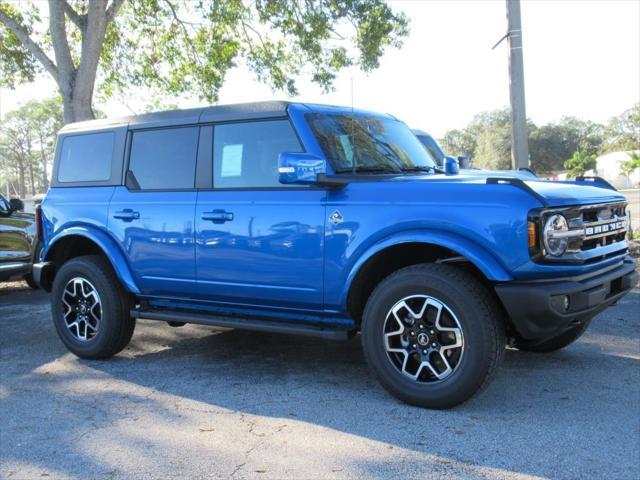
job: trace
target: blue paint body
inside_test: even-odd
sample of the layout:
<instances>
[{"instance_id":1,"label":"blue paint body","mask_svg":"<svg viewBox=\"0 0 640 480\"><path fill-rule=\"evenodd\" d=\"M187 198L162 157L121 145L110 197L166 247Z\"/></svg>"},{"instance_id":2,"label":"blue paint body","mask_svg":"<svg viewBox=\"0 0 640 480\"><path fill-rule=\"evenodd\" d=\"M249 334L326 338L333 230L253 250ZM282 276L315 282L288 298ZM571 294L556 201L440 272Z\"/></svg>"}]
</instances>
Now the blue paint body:
<instances>
[{"instance_id":1,"label":"blue paint body","mask_svg":"<svg viewBox=\"0 0 640 480\"><path fill-rule=\"evenodd\" d=\"M528 252L527 214L543 205L539 199L515 185L486 185L486 178L497 173L463 169L459 175L427 174L364 176L340 189L310 187L263 189L195 189L187 191L131 191L124 185L92 187L52 187L42 205L44 246L41 259L49 260L57 244L73 234L91 239L106 253L125 288L136 295L157 302L189 302L190 308L230 313L266 312L301 321L320 321L336 325L350 325L347 301L352 283L364 264L384 249L405 243L424 243L448 248L472 262L490 282L557 278L593 272L621 260L619 255L584 265L535 263ZM615 191L577 182L546 182L521 172L502 172L498 175L522 178L553 207L624 201L624 197ZM306 153L324 160L324 154L303 115L309 112L352 112L335 107L290 104L286 110ZM343 220L334 224L328 220L337 211ZM135 212L138 218L115 218L123 213ZM327 176L334 174L331 165L327 163Z\"/></svg>"}]
</instances>

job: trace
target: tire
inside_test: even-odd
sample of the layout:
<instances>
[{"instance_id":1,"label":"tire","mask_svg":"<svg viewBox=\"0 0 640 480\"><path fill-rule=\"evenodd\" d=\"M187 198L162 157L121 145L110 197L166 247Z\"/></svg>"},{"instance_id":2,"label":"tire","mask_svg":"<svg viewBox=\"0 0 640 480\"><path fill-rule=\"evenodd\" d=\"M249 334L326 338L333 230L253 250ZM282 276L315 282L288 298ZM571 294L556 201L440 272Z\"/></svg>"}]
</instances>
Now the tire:
<instances>
[{"instance_id":1,"label":"tire","mask_svg":"<svg viewBox=\"0 0 640 480\"><path fill-rule=\"evenodd\" d=\"M132 296L123 289L107 260L100 256L91 256L77 257L65 263L58 271L54 279L51 294L51 302L53 321L58 335L67 348L78 357L88 359L102 359L110 357L118 353L128 345L135 328L135 319L130 317L130 310L133 304ZM66 302L70 307L65 306Z\"/></svg>"},{"instance_id":2,"label":"tire","mask_svg":"<svg viewBox=\"0 0 640 480\"><path fill-rule=\"evenodd\" d=\"M515 340L514 347L522 351L538 353L550 353L561 349L571 344L581 337L587 329L591 320L587 320L582 323L557 336L542 342L528 341L521 339Z\"/></svg>"},{"instance_id":3,"label":"tire","mask_svg":"<svg viewBox=\"0 0 640 480\"><path fill-rule=\"evenodd\" d=\"M451 408L464 402L487 384L502 361L506 344L503 316L498 304L487 288L470 274L451 266L439 264L422 264L404 268L384 279L372 293L366 304L361 328L363 349L368 364L380 382L390 393L406 403L422 407L437 409ZM423 309L424 315L416 319L411 327L397 319L407 312L419 310L423 296L426 303L441 303L441 329L447 321L449 329L457 324L459 333L437 331L426 324L437 325L437 321L428 321L439 309L432 305ZM387 352L387 347L401 347L397 350L409 349L418 344L409 342L403 348L404 337L424 340L422 332L428 333L429 340L424 351L421 346L410 354ZM451 371L435 368L446 364L441 359L446 355L451 355L446 363ZM411 363L419 365L415 371L408 369ZM440 337L445 334L451 338L444 343ZM452 343L461 343L462 347L451 348ZM391 313L392 308L398 308L397 317ZM432 366L428 368L423 362L426 358ZM412 304L414 310L402 307ZM429 351L437 343L437 351ZM408 374L418 374L412 379ZM444 351L445 347L453 351Z\"/></svg>"}]
</instances>

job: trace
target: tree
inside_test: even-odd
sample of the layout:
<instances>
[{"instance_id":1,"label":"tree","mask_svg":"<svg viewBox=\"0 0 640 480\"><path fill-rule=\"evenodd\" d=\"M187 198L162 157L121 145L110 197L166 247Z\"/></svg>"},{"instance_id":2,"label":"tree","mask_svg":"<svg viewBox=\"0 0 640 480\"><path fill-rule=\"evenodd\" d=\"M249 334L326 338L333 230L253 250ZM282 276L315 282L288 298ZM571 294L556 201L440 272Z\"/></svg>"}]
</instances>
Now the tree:
<instances>
[{"instance_id":1,"label":"tree","mask_svg":"<svg viewBox=\"0 0 640 480\"><path fill-rule=\"evenodd\" d=\"M586 120L579 119L575 117L563 117L557 126L568 143L574 151L580 150L585 152L590 155L598 155L604 140L605 131L605 127L601 124Z\"/></svg>"},{"instance_id":2,"label":"tree","mask_svg":"<svg viewBox=\"0 0 640 480\"><path fill-rule=\"evenodd\" d=\"M45 192L48 188L48 168L52 160L55 141L55 134L62 124L62 103L60 98L52 98L41 102L31 101L14 111L7 113L4 120L1 124L0 143L0 166L7 175L17 183L17 194L23 198L28 191L32 195L41 192Z\"/></svg>"},{"instance_id":3,"label":"tree","mask_svg":"<svg viewBox=\"0 0 640 480\"><path fill-rule=\"evenodd\" d=\"M383 0L256 0L250 3L240 0L194 1L170 0L48 0L48 32L41 31L43 13L40 3L20 4L0 2L0 82L8 86L31 81L44 70L56 81L63 100L65 123L94 117L92 106L95 85L107 97L132 85L158 89L172 95L193 94L212 103L216 102L227 72L243 60L259 79L270 84L272 88L292 94L297 93L295 79L304 69L309 67L312 80L327 90L331 88L337 71L355 64L365 71L375 70L386 47L400 47L402 38L408 34L408 19L402 14L394 13Z\"/></svg>"},{"instance_id":4,"label":"tree","mask_svg":"<svg viewBox=\"0 0 640 480\"><path fill-rule=\"evenodd\" d=\"M565 163L577 150L591 156L597 154L602 146L605 130L600 124L571 117L563 117L560 122L537 126L532 122L528 121L530 159L532 168L541 175L564 169ZM474 166L492 169L511 169L510 152L511 148L510 121L509 109L478 113L466 128L447 131L442 141L446 153L454 155L471 155Z\"/></svg>"},{"instance_id":5,"label":"tree","mask_svg":"<svg viewBox=\"0 0 640 480\"><path fill-rule=\"evenodd\" d=\"M593 122L580 120L574 117L563 117L558 124L552 123L538 127L532 123L529 132L529 138L532 169L541 173L550 173L556 171L563 170L565 163L577 150L591 156L597 154L603 141L603 126Z\"/></svg>"},{"instance_id":6,"label":"tree","mask_svg":"<svg viewBox=\"0 0 640 480\"><path fill-rule=\"evenodd\" d=\"M608 124L605 131L606 141L602 147L602 152L625 151L636 150L640 149L640 103L636 103L633 107L627 110L620 115L611 119Z\"/></svg>"},{"instance_id":7,"label":"tree","mask_svg":"<svg viewBox=\"0 0 640 480\"><path fill-rule=\"evenodd\" d=\"M2 136L0 139L0 159L2 163L3 170L8 172L9 176L14 178L17 182L17 193L20 197L24 197L27 191L26 184L27 167L31 159L27 137L21 126L12 123L10 118L9 121L2 124Z\"/></svg>"},{"instance_id":8,"label":"tree","mask_svg":"<svg viewBox=\"0 0 640 480\"><path fill-rule=\"evenodd\" d=\"M629 176L637 169L640 169L640 152L635 151L630 153L630 159L621 163L621 171L624 175Z\"/></svg>"},{"instance_id":9,"label":"tree","mask_svg":"<svg viewBox=\"0 0 640 480\"><path fill-rule=\"evenodd\" d=\"M509 108L487 112L482 112L476 115L465 129L448 131L442 140L443 146L448 155L471 155L475 167L494 169L506 169L511 168L511 135L510 131L511 125Z\"/></svg>"},{"instance_id":10,"label":"tree","mask_svg":"<svg viewBox=\"0 0 640 480\"><path fill-rule=\"evenodd\" d=\"M476 148L476 137L466 128L464 129L453 129L446 132L442 139L440 139L440 143L443 149L448 155L459 156L472 156Z\"/></svg>"},{"instance_id":11,"label":"tree","mask_svg":"<svg viewBox=\"0 0 640 480\"><path fill-rule=\"evenodd\" d=\"M478 167L493 170L502 170L512 168L511 151L511 139L510 126L499 127L489 128L482 130L477 139L477 145L474 156L474 165Z\"/></svg>"},{"instance_id":12,"label":"tree","mask_svg":"<svg viewBox=\"0 0 640 480\"><path fill-rule=\"evenodd\" d=\"M585 152L578 151L573 154L573 156L565 162L564 166L569 170L568 174L572 177L575 177L583 175L589 170L594 170L596 167L596 156L592 154L591 155Z\"/></svg>"}]
</instances>

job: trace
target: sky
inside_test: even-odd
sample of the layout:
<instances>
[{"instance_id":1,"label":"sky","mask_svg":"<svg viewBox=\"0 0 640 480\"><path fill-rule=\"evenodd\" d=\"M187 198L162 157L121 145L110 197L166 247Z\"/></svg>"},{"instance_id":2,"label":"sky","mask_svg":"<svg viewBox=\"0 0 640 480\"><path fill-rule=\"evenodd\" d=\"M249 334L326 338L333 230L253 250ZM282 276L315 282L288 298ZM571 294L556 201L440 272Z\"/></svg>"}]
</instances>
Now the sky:
<instances>
[{"instance_id":1,"label":"sky","mask_svg":"<svg viewBox=\"0 0 640 480\"><path fill-rule=\"evenodd\" d=\"M367 75L353 68L343 71L335 81L335 91L325 94L305 78L298 83L300 95L291 100L344 105L360 108L393 114L414 128L420 128L441 137L447 129L464 127L478 112L509 106L507 45L505 41L494 50L490 48L507 32L505 0L390 0L391 7L407 14L410 19L411 33L400 50L389 49L381 60L381 67ZM527 116L538 124L557 121L564 116L574 116L603 123L640 101L640 0L522 0L523 43ZM246 68L240 66L230 72L220 94L220 104L289 98L258 82ZM46 77L31 85L20 86L15 92L0 88L0 116L31 99L41 99L55 94L55 84ZM127 115L150 102L146 91L135 91L127 98L113 99L97 106L109 116ZM176 100L183 107L202 105L201 101L190 97Z\"/></svg>"}]
</instances>

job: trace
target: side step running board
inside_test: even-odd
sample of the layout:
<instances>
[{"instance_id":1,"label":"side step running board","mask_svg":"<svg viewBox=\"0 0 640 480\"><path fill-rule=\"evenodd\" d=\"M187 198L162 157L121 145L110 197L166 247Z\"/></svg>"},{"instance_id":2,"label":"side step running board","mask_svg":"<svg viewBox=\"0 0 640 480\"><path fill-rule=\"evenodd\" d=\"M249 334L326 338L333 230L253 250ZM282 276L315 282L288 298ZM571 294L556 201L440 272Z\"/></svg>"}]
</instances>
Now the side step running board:
<instances>
[{"instance_id":1,"label":"side step running board","mask_svg":"<svg viewBox=\"0 0 640 480\"><path fill-rule=\"evenodd\" d=\"M278 333L319 337L332 340L347 340L351 333L346 330L323 328L315 325L286 323L281 321L222 316L216 316L172 310L168 311L156 309L133 309L130 313L133 318L139 318L170 322L181 322L212 326L251 330Z\"/></svg>"}]
</instances>

